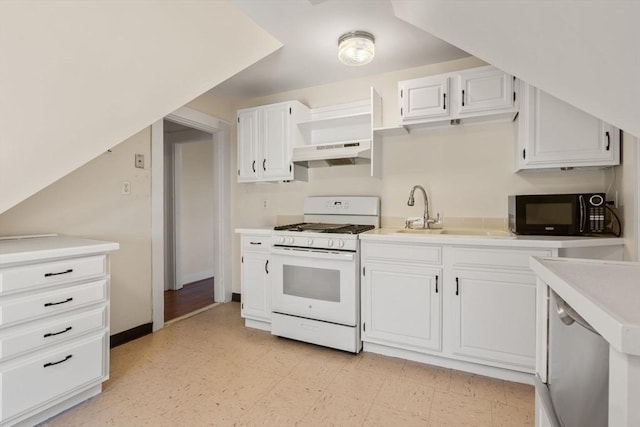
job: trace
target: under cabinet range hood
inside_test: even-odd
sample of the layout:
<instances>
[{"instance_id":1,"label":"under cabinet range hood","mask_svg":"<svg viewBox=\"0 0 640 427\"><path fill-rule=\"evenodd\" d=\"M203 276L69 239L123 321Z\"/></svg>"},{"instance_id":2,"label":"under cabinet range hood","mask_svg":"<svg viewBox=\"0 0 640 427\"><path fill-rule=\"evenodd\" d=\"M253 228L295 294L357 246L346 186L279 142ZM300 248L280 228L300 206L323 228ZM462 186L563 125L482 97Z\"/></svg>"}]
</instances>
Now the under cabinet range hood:
<instances>
[{"instance_id":1,"label":"under cabinet range hood","mask_svg":"<svg viewBox=\"0 0 640 427\"><path fill-rule=\"evenodd\" d=\"M296 164L307 168L343 165L369 164L371 160L371 140L354 141L333 143L304 145L293 147L293 152L292 161Z\"/></svg>"}]
</instances>

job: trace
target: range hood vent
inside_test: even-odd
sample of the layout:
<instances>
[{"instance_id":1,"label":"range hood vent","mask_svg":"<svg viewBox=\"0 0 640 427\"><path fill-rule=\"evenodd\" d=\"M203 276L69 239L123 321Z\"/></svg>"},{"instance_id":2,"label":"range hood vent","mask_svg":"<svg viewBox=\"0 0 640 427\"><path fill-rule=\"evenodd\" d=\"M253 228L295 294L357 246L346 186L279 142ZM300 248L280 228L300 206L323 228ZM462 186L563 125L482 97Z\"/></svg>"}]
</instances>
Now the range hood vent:
<instances>
[{"instance_id":1,"label":"range hood vent","mask_svg":"<svg viewBox=\"0 0 640 427\"><path fill-rule=\"evenodd\" d=\"M344 165L369 164L371 156L371 141L368 140L346 142L297 146L293 148L293 162L298 165L309 168L312 167L320 167Z\"/></svg>"}]
</instances>

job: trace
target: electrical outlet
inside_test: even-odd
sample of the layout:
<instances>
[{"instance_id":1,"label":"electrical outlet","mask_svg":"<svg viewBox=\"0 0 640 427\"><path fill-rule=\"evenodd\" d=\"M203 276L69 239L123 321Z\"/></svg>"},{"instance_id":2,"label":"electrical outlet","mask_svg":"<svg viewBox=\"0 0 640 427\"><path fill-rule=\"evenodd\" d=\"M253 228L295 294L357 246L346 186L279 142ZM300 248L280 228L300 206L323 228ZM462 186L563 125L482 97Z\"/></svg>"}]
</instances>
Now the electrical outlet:
<instances>
[{"instance_id":1,"label":"electrical outlet","mask_svg":"<svg viewBox=\"0 0 640 427\"><path fill-rule=\"evenodd\" d=\"M263 207L266 208L268 207L268 200L264 199L266 200L263 200Z\"/></svg>"},{"instance_id":2,"label":"electrical outlet","mask_svg":"<svg viewBox=\"0 0 640 427\"><path fill-rule=\"evenodd\" d=\"M124 195L130 195L131 193L131 186L130 182L126 181L123 181L121 184L121 194Z\"/></svg>"},{"instance_id":3,"label":"electrical outlet","mask_svg":"<svg viewBox=\"0 0 640 427\"><path fill-rule=\"evenodd\" d=\"M138 168L144 169L144 155L142 154L135 154L135 167Z\"/></svg>"}]
</instances>

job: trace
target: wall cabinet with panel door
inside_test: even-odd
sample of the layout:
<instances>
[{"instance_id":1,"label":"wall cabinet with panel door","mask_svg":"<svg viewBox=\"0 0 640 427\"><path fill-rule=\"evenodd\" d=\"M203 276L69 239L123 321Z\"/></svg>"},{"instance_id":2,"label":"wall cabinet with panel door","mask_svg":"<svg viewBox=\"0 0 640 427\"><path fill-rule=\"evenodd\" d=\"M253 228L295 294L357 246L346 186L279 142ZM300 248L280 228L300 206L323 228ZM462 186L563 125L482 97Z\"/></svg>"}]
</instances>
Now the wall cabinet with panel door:
<instances>
[{"instance_id":1,"label":"wall cabinet with panel door","mask_svg":"<svg viewBox=\"0 0 640 427\"><path fill-rule=\"evenodd\" d=\"M419 246L386 244L362 242L362 292L361 296L362 324L362 340L366 342L392 346L409 350L440 352L442 344L442 289L441 248L437 246Z\"/></svg>"},{"instance_id":2,"label":"wall cabinet with panel door","mask_svg":"<svg viewBox=\"0 0 640 427\"><path fill-rule=\"evenodd\" d=\"M427 127L448 126L452 124L512 120L518 111L516 89L513 76L491 66L486 66L450 73L403 81L398 82L400 113L400 121L402 125Z\"/></svg>"},{"instance_id":3,"label":"wall cabinet with panel door","mask_svg":"<svg viewBox=\"0 0 640 427\"><path fill-rule=\"evenodd\" d=\"M270 330L271 316L271 291L269 273L269 255L270 235L258 234L242 234L241 239L242 252L241 257L241 316L246 319L244 325L265 330Z\"/></svg>"},{"instance_id":4,"label":"wall cabinet with panel door","mask_svg":"<svg viewBox=\"0 0 640 427\"><path fill-rule=\"evenodd\" d=\"M35 425L101 392L101 385L109 376L109 252L118 248L118 244L68 237L49 236L28 238L0 240L0 418L0 425Z\"/></svg>"},{"instance_id":5,"label":"wall cabinet with panel door","mask_svg":"<svg viewBox=\"0 0 640 427\"><path fill-rule=\"evenodd\" d=\"M308 180L307 169L295 166L292 162L292 147L306 143L297 125L299 121L308 119L308 108L299 102L295 101L286 102L238 110L237 117L238 171L238 182L258 182L273 181Z\"/></svg>"},{"instance_id":6,"label":"wall cabinet with panel door","mask_svg":"<svg viewBox=\"0 0 640 427\"><path fill-rule=\"evenodd\" d=\"M528 84L521 82L521 109L517 122L516 170L611 166L620 164L620 141L618 129Z\"/></svg>"}]
</instances>

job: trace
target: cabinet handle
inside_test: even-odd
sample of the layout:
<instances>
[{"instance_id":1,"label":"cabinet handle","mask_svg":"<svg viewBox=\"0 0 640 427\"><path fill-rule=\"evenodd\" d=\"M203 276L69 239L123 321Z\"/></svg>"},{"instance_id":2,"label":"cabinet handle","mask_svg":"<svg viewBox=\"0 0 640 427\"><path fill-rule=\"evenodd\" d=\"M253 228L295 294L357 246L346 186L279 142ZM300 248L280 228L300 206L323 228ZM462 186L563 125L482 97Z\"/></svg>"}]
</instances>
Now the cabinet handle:
<instances>
[{"instance_id":1,"label":"cabinet handle","mask_svg":"<svg viewBox=\"0 0 640 427\"><path fill-rule=\"evenodd\" d=\"M45 272L44 277L48 277L60 275L72 273L73 271L73 269L68 269L66 270L61 272L53 273L46 273Z\"/></svg>"},{"instance_id":2,"label":"cabinet handle","mask_svg":"<svg viewBox=\"0 0 640 427\"><path fill-rule=\"evenodd\" d=\"M265 270L266 274L269 274L268 266L269 262L269 260L266 260L265 266Z\"/></svg>"},{"instance_id":3,"label":"cabinet handle","mask_svg":"<svg viewBox=\"0 0 640 427\"><path fill-rule=\"evenodd\" d=\"M459 279L457 276L455 280L456 282L456 289L455 294L456 296L459 295Z\"/></svg>"},{"instance_id":4,"label":"cabinet handle","mask_svg":"<svg viewBox=\"0 0 640 427\"><path fill-rule=\"evenodd\" d=\"M65 362L72 358L72 355L70 354L63 359L59 361L55 362L49 362L44 364L43 367L46 368L52 366L57 365L61 363Z\"/></svg>"},{"instance_id":5,"label":"cabinet handle","mask_svg":"<svg viewBox=\"0 0 640 427\"><path fill-rule=\"evenodd\" d=\"M463 88L462 93L462 105L464 108L465 104L465 91Z\"/></svg>"},{"instance_id":6,"label":"cabinet handle","mask_svg":"<svg viewBox=\"0 0 640 427\"><path fill-rule=\"evenodd\" d=\"M263 169L263 171L266 171L266 159L267 158L263 159L263 165L262 163Z\"/></svg>"},{"instance_id":7,"label":"cabinet handle","mask_svg":"<svg viewBox=\"0 0 640 427\"><path fill-rule=\"evenodd\" d=\"M435 293L438 293L438 276L435 276Z\"/></svg>"},{"instance_id":8,"label":"cabinet handle","mask_svg":"<svg viewBox=\"0 0 640 427\"><path fill-rule=\"evenodd\" d=\"M610 133L609 131L605 132L605 133L607 140L606 151L610 151Z\"/></svg>"},{"instance_id":9,"label":"cabinet handle","mask_svg":"<svg viewBox=\"0 0 640 427\"><path fill-rule=\"evenodd\" d=\"M255 242L251 241L250 244L253 245L260 245L263 243L261 242Z\"/></svg>"},{"instance_id":10,"label":"cabinet handle","mask_svg":"<svg viewBox=\"0 0 640 427\"><path fill-rule=\"evenodd\" d=\"M523 159L526 159L526 149L523 149L522 151L522 155Z\"/></svg>"},{"instance_id":11,"label":"cabinet handle","mask_svg":"<svg viewBox=\"0 0 640 427\"><path fill-rule=\"evenodd\" d=\"M43 337L45 338L62 334L68 332L72 330L72 327L70 326L61 331L50 333L45 333Z\"/></svg>"},{"instance_id":12,"label":"cabinet handle","mask_svg":"<svg viewBox=\"0 0 640 427\"><path fill-rule=\"evenodd\" d=\"M63 304L73 301L73 299L74 298L70 297L66 299L67 300L56 302L49 302L44 304L44 307L46 307Z\"/></svg>"},{"instance_id":13,"label":"cabinet handle","mask_svg":"<svg viewBox=\"0 0 640 427\"><path fill-rule=\"evenodd\" d=\"M255 165L256 161L255 163L255 159L252 163L252 169L254 173L256 172Z\"/></svg>"},{"instance_id":14,"label":"cabinet handle","mask_svg":"<svg viewBox=\"0 0 640 427\"><path fill-rule=\"evenodd\" d=\"M446 110L446 93L443 93L443 109Z\"/></svg>"}]
</instances>

